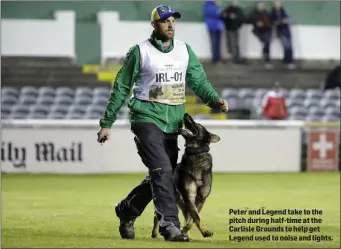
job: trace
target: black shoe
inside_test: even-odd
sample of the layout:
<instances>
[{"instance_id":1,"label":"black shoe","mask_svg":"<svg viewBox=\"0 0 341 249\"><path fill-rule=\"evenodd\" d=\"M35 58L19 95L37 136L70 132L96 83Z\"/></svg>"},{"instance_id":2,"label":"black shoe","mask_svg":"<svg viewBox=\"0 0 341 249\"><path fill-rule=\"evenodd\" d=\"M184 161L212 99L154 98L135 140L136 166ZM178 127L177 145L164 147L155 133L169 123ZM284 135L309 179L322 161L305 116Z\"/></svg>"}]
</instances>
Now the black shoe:
<instances>
[{"instance_id":1,"label":"black shoe","mask_svg":"<svg viewBox=\"0 0 341 249\"><path fill-rule=\"evenodd\" d=\"M188 242L191 240L188 237L188 236L183 233L167 238L165 236L165 240L167 241L174 242Z\"/></svg>"},{"instance_id":2,"label":"black shoe","mask_svg":"<svg viewBox=\"0 0 341 249\"><path fill-rule=\"evenodd\" d=\"M134 225L134 220L126 221L128 220L123 220L120 215L120 212L117 204L115 208L116 215L120 220L120 222L119 231L122 239L133 239L135 238Z\"/></svg>"}]
</instances>

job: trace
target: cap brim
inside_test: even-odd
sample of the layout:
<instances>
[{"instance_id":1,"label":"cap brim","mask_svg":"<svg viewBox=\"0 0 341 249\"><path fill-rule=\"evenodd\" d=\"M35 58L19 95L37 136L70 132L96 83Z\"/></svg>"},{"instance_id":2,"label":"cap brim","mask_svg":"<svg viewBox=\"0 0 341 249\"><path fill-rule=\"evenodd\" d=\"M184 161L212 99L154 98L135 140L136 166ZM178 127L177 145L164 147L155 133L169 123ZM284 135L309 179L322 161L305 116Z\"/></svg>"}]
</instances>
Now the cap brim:
<instances>
[{"instance_id":1,"label":"cap brim","mask_svg":"<svg viewBox=\"0 0 341 249\"><path fill-rule=\"evenodd\" d=\"M174 12L172 16L175 18L180 19L181 17L181 16L180 12Z\"/></svg>"},{"instance_id":2,"label":"cap brim","mask_svg":"<svg viewBox=\"0 0 341 249\"><path fill-rule=\"evenodd\" d=\"M177 19L180 19L181 17L181 16L180 12L171 12L173 13L168 13L163 16L162 20L166 20L170 17L172 16Z\"/></svg>"}]
</instances>

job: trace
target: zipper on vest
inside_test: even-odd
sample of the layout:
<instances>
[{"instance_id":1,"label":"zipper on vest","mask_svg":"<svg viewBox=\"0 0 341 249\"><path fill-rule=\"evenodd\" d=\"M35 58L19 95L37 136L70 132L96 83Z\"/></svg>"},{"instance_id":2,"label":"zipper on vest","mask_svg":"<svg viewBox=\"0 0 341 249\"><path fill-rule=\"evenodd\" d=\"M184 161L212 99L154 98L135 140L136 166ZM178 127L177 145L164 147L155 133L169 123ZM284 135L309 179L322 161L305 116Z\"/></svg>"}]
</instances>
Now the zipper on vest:
<instances>
[{"instance_id":1,"label":"zipper on vest","mask_svg":"<svg viewBox=\"0 0 341 249\"><path fill-rule=\"evenodd\" d=\"M166 130L168 123L168 107L170 106L166 105L166 124L164 128L164 132L166 132Z\"/></svg>"}]
</instances>

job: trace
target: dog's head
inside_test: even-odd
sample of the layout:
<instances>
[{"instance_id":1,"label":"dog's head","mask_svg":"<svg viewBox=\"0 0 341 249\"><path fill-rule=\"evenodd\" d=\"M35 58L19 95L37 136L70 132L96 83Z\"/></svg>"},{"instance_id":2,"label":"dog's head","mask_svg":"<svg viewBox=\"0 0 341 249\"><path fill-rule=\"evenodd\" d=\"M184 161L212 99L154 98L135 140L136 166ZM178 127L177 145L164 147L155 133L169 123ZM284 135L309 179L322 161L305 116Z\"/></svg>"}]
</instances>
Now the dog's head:
<instances>
[{"instance_id":1,"label":"dog's head","mask_svg":"<svg viewBox=\"0 0 341 249\"><path fill-rule=\"evenodd\" d=\"M181 128L180 133L184 138L186 142L186 147L189 148L187 147L197 148L203 146L208 145L211 143L216 143L220 141L220 137L219 136L209 132L204 126L198 123L196 123L190 115L186 113L184 116L184 123L185 129Z\"/></svg>"}]
</instances>

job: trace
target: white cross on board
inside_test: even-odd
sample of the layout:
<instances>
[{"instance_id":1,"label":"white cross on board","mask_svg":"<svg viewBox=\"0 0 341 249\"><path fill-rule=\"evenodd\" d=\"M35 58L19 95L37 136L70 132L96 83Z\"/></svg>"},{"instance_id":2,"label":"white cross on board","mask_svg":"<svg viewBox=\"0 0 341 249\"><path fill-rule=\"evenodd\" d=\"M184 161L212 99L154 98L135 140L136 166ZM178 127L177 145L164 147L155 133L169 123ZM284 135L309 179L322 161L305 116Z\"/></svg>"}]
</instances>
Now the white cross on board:
<instances>
[{"instance_id":1,"label":"white cross on board","mask_svg":"<svg viewBox=\"0 0 341 249\"><path fill-rule=\"evenodd\" d=\"M319 156L321 159L325 159L327 155L327 151L332 149L334 148L334 144L332 142L328 142L327 139L326 134L321 134L319 135L319 139L316 143L315 141L312 146L314 150L318 150L319 152Z\"/></svg>"}]
</instances>

